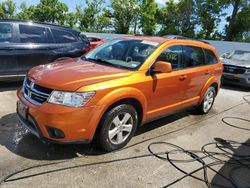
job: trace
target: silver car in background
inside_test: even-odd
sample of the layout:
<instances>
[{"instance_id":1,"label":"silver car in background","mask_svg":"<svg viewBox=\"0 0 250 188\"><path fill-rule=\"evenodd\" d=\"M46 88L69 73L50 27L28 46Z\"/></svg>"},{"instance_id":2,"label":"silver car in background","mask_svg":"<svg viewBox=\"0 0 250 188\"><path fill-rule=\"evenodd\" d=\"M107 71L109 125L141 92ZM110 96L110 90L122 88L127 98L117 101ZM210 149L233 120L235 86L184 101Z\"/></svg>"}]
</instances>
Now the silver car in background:
<instances>
[{"instance_id":1,"label":"silver car in background","mask_svg":"<svg viewBox=\"0 0 250 188\"><path fill-rule=\"evenodd\" d=\"M250 88L250 51L247 51L237 50L232 53L227 53L222 55L221 58L224 68L222 79L222 83L228 83L237 85L246 86Z\"/></svg>"}]
</instances>

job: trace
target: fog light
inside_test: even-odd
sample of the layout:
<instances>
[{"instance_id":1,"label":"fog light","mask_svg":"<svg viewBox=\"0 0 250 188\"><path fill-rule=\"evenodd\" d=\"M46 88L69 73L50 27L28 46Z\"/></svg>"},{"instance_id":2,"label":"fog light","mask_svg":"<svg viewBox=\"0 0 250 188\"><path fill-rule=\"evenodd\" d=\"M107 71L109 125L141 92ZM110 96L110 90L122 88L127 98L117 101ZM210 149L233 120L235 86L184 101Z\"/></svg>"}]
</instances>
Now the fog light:
<instances>
[{"instance_id":1,"label":"fog light","mask_svg":"<svg viewBox=\"0 0 250 188\"><path fill-rule=\"evenodd\" d=\"M53 138L64 138L65 136L64 132L59 129L53 127L47 126L46 127L50 137Z\"/></svg>"}]
</instances>

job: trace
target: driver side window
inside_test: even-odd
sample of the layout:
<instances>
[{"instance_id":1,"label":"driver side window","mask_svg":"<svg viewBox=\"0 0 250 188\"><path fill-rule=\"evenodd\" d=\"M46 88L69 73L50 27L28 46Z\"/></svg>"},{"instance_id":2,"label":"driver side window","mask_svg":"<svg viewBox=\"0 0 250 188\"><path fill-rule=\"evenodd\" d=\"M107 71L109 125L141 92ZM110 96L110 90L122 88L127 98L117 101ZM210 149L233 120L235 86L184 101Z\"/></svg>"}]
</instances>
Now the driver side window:
<instances>
[{"instance_id":1,"label":"driver side window","mask_svg":"<svg viewBox=\"0 0 250 188\"><path fill-rule=\"evenodd\" d=\"M171 63L172 64L172 68L173 70L177 70L182 68L182 46L172 46L166 49L160 54L156 60L156 62L158 61L162 61Z\"/></svg>"}]
</instances>

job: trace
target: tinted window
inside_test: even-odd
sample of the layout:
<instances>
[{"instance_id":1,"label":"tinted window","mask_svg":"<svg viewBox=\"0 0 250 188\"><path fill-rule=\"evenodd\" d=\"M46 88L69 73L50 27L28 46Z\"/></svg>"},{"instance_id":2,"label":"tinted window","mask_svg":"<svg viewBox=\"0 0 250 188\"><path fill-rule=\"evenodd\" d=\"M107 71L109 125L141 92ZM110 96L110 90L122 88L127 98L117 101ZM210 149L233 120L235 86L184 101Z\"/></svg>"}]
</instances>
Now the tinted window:
<instances>
[{"instance_id":1,"label":"tinted window","mask_svg":"<svg viewBox=\"0 0 250 188\"><path fill-rule=\"evenodd\" d=\"M42 27L35 26L29 25L19 25L20 37L20 42L23 43L48 43L47 35L46 30L46 28Z\"/></svg>"},{"instance_id":2,"label":"tinted window","mask_svg":"<svg viewBox=\"0 0 250 188\"><path fill-rule=\"evenodd\" d=\"M77 41L77 39L69 32L61 30L51 29L54 39L56 43L72 43Z\"/></svg>"},{"instance_id":3,"label":"tinted window","mask_svg":"<svg viewBox=\"0 0 250 188\"><path fill-rule=\"evenodd\" d=\"M5 23L0 23L0 43L8 43L13 42L13 26L11 24Z\"/></svg>"},{"instance_id":4,"label":"tinted window","mask_svg":"<svg viewBox=\"0 0 250 188\"><path fill-rule=\"evenodd\" d=\"M206 56L206 64L217 64L218 62L216 57L214 53L211 51L207 49L204 49Z\"/></svg>"},{"instance_id":5,"label":"tinted window","mask_svg":"<svg viewBox=\"0 0 250 188\"><path fill-rule=\"evenodd\" d=\"M183 46L184 65L184 67L193 67L203 65L205 64L205 60L204 55L202 48L191 46Z\"/></svg>"},{"instance_id":6,"label":"tinted window","mask_svg":"<svg viewBox=\"0 0 250 188\"><path fill-rule=\"evenodd\" d=\"M157 61L163 61L168 62L172 64L172 68L174 69L178 69L182 68L182 47L180 46L173 46L169 48L168 48L162 52L158 58L157 57Z\"/></svg>"}]
</instances>

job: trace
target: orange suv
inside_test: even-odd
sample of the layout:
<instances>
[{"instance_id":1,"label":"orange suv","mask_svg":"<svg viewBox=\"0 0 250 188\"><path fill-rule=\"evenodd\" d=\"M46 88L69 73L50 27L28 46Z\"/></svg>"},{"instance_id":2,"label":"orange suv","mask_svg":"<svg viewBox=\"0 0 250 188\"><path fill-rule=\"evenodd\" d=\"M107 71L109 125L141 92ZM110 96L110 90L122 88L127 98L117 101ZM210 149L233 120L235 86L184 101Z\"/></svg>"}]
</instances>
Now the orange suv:
<instances>
[{"instance_id":1,"label":"orange suv","mask_svg":"<svg viewBox=\"0 0 250 188\"><path fill-rule=\"evenodd\" d=\"M168 39L160 37L152 37L135 36L131 37L124 37L111 40L99 46L81 58L69 59L59 62L38 66L29 71L22 86L18 91L17 113L20 119L32 133L43 140L58 143L89 143L95 137L103 148L108 151L119 149L126 145L134 134L137 127L144 123L164 116L178 110L193 106L201 113L205 114L210 110L220 87L220 82L223 68L215 48L206 43L187 39Z\"/></svg>"}]
</instances>

